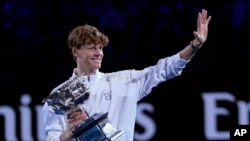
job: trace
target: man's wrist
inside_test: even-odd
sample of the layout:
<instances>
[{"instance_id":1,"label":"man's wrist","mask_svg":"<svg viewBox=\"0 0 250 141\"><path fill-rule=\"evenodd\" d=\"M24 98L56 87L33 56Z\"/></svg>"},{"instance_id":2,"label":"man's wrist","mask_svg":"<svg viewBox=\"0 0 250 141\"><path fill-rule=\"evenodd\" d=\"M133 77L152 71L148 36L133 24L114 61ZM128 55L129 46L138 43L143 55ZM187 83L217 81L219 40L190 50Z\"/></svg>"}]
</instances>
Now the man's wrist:
<instances>
[{"instance_id":1,"label":"man's wrist","mask_svg":"<svg viewBox=\"0 0 250 141\"><path fill-rule=\"evenodd\" d=\"M69 128L63 132L60 136L60 141L67 141L71 139L72 135L72 132Z\"/></svg>"},{"instance_id":2,"label":"man's wrist","mask_svg":"<svg viewBox=\"0 0 250 141\"><path fill-rule=\"evenodd\" d=\"M193 41L191 41L189 46L194 50L197 51L200 49L198 47L194 46Z\"/></svg>"}]
</instances>

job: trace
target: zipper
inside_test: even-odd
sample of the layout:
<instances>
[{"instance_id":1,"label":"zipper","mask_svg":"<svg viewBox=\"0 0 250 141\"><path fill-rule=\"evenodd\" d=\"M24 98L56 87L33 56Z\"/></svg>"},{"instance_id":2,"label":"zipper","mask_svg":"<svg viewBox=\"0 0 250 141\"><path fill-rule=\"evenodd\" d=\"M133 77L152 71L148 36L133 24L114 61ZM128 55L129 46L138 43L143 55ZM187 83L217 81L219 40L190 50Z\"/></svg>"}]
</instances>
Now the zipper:
<instances>
[{"instance_id":1,"label":"zipper","mask_svg":"<svg viewBox=\"0 0 250 141\"><path fill-rule=\"evenodd\" d=\"M90 82L90 76L88 76L88 82Z\"/></svg>"}]
</instances>

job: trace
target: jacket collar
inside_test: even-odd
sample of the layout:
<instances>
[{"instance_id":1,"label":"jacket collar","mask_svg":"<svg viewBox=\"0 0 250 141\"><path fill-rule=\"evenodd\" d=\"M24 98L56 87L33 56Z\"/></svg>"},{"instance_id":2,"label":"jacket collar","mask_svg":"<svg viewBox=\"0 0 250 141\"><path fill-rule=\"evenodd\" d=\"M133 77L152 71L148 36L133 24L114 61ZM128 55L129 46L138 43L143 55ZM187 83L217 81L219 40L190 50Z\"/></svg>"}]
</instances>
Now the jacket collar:
<instances>
[{"instance_id":1,"label":"jacket collar","mask_svg":"<svg viewBox=\"0 0 250 141\"><path fill-rule=\"evenodd\" d=\"M104 76L101 74L104 74L98 71L100 70L96 70L96 73L92 75L86 76L88 75L85 75L81 76L85 79L83 80L87 80L88 83L92 83L97 81L98 80L102 78L100 77ZM78 75L75 73L76 68L74 68L73 72L71 77L74 77Z\"/></svg>"}]
</instances>

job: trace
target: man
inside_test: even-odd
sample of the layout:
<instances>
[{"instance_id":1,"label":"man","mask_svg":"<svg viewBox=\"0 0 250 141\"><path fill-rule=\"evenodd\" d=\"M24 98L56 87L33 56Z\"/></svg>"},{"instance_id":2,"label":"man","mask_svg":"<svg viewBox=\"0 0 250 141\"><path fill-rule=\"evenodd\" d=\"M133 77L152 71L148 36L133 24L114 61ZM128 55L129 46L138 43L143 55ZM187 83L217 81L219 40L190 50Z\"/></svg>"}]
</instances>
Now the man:
<instances>
[{"instance_id":1,"label":"man","mask_svg":"<svg viewBox=\"0 0 250 141\"><path fill-rule=\"evenodd\" d=\"M207 16L207 11L203 8L202 11L198 13L197 26L197 31L193 31L194 38L183 50L173 55L159 60L156 65L144 68L143 70L126 70L109 73L103 73L99 71L104 54L103 53L103 48L109 44L109 38L99 31L96 27L89 25L78 26L71 31L68 37L68 46L76 63L76 67L73 71L73 74L71 78L83 74L84 83L90 88L90 93L89 97L85 102L85 108L88 114L87 114L76 109L72 110L68 115L58 115L51 111L46 101L43 108L45 128L47 135L46 140L59 140L63 141L72 140L72 131L93 114L102 112L104 113L108 112L108 116L113 125L119 129L124 131L124 134L119 137L116 141L133 141L137 104L139 100L146 96L151 92L152 88L163 82L173 78L179 76L186 65L204 44L207 39L208 29L208 25L211 19L211 16ZM58 90L59 86L52 91Z\"/></svg>"}]
</instances>

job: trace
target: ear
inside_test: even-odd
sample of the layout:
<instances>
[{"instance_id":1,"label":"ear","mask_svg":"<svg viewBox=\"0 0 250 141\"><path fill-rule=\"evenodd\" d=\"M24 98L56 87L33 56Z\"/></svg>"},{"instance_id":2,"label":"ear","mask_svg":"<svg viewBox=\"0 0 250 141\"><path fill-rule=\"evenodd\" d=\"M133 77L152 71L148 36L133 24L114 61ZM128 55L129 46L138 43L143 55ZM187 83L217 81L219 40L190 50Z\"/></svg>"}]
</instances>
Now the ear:
<instances>
[{"instance_id":1,"label":"ear","mask_svg":"<svg viewBox=\"0 0 250 141\"><path fill-rule=\"evenodd\" d=\"M77 49L74 47L72 47L71 52L72 50L72 55L75 57L77 57Z\"/></svg>"}]
</instances>

